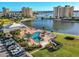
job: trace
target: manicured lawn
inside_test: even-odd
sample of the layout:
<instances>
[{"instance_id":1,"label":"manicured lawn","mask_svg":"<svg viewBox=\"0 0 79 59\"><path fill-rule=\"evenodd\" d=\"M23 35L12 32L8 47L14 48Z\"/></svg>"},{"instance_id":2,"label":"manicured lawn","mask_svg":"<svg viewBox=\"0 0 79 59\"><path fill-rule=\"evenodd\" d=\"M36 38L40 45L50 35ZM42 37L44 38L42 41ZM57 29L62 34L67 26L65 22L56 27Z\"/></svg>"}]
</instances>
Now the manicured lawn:
<instances>
[{"instance_id":1,"label":"manicured lawn","mask_svg":"<svg viewBox=\"0 0 79 59\"><path fill-rule=\"evenodd\" d=\"M79 56L79 40L65 40L64 37L67 36L72 36L74 35L63 34L57 33L54 32L54 34L58 35L57 36L56 40L62 43L63 43L63 45L60 49L56 51L50 52L46 49L41 50L32 54L34 57L72 57L73 56L74 57ZM78 38L79 38L79 36L75 36L73 37Z\"/></svg>"}]
</instances>

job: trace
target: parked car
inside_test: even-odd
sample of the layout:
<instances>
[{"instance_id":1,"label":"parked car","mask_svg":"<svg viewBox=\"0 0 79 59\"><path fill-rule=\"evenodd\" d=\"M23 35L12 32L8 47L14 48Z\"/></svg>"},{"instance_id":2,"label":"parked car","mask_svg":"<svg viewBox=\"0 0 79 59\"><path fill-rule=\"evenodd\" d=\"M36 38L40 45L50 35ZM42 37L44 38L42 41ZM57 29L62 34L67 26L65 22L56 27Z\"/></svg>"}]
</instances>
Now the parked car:
<instances>
[{"instance_id":1,"label":"parked car","mask_svg":"<svg viewBox=\"0 0 79 59\"><path fill-rule=\"evenodd\" d=\"M4 45L6 48L9 54L14 57L26 56L25 51L22 47L18 46L20 45L14 41L13 38L6 38L2 40Z\"/></svg>"},{"instance_id":2,"label":"parked car","mask_svg":"<svg viewBox=\"0 0 79 59\"><path fill-rule=\"evenodd\" d=\"M0 40L0 52L4 52L6 50L4 46Z\"/></svg>"},{"instance_id":3,"label":"parked car","mask_svg":"<svg viewBox=\"0 0 79 59\"><path fill-rule=\"evenodd\" d=\"M10 46L8 49L10 52L12 56L18 56L16 57L23 55L24 50L22 49L24 48L22 48L17 45L12 45L14 46Z\"/></svg>"},{"instance_id":4,"label":"parked car","mask_svg":"<svg viewBox=\"0 0 79 59\"><path fill-rule=\"evenodd\" d=\"M7 46L13 44L11 43L16 43L12 40L5 40L4 44Z\"/></svg>"},{"instance_id":5,"label":"parked car","mask_svg":"<svg viewBox=\"0 0 79 59\"><path fill-rule=\"evenodd\" d=\"M0 46L0 52L2 52L6 51L5 47L4 46Z\"/></svg>"},{"instance_id":6,"label":"parked car","mask_svg":"<svg viewBox=\"0 0 79 59\"><path fill-rule=\"evenodd\" d=\"M11 45L6 49L10 50L14 50L16 48L15 45L16 44L13 44Z\"/></svg>"},{"instance_id":7,"label":"parked car","mask_svg":"<svg viewBox=\"0 0 79 59\"><path fill-rule=\"evenodd\" d=\"M11 39L5 39L7 40L3 40L3 43L5 46L7 48L12 45L15 44L15 43L16 42Z\"/></svg>"}]
</instances>

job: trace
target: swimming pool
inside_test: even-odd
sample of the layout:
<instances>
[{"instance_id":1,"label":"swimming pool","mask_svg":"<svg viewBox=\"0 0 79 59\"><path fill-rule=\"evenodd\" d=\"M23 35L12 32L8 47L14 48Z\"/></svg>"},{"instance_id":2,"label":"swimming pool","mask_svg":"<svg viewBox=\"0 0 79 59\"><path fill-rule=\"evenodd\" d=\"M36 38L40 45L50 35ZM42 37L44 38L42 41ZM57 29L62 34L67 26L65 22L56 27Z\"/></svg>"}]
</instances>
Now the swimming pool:
<instances>
[{"instance_id":1,"label":"swimming pool","mask_svg":"<svg viewBox=\"0 0 79 59\"><path fill-rule=\"evenodd\" d=\"M41 40L40 36L39 38L40 32L36 32L32 34L32 39L36 42L40 42L40 38Z\"/></svg>"}]
</instances>

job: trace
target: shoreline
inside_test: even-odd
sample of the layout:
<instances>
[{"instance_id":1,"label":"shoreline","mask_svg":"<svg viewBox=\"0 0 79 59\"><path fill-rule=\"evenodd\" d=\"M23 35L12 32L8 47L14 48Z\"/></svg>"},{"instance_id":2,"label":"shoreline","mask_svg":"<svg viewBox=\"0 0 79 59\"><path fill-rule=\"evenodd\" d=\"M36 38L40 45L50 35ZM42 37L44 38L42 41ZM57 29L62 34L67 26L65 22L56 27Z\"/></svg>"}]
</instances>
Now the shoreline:
<instances>
[{"instance_id":1,"label":"shoreline","mask_svg":"<svg viewBox=\"0 0 79 59\"><path fill-rule=\"evenodd\" d=\"M53 19L53 21L65 22L66 22L70 23L68 22L73 23L79 23L79 21L75 19L74 20L70 20L66 19L65 20L61 19L56 19L52 18L44 18L41 20L52 20Z\"/></svg>"},{"instance_id":2,"label":"shoreline","mask_svg":"<svg viewBox=\"0 0 79 59\"><path fill-rule=\"evenodd\" d=\"M68 36L72 36L79 37L78 35L68 34L56 32L52 32L52 33L61 35Z\"/></svg>"},{"instance_id":3,"label":"shoreline","mask_svg":"<svg viewBox=\"0 0 79 59\"><path fill-rule=\"evenodd\" d=\"M79 23L79 21L73 20L58 20L60 19L56 20L55 19L52 21L61 22L72 23Z\"/></svg>"},{"instance_id":4,"label":"shoreline","mask_svg":"<svg viewBox=\"0 0 79 59\"><path fill-rule=\"evenodd\" d=\"M68 36L78 36L79 37L78 35L69 34L65 33L56 32L54 31L55 32L48 31L55 34L58 34ZM43 29L37 29L33 27L31 27L27 26L30 28L41 31ZM48 30L43 30L46 31Z\"/></svg>"}]
</instances>

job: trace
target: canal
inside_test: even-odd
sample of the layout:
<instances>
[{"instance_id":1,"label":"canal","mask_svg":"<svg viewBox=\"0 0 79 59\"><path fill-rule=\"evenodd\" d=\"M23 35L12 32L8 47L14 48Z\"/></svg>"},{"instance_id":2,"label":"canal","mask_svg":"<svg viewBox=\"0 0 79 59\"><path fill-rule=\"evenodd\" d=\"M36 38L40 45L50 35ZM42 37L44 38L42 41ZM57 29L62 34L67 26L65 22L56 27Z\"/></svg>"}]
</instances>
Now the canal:
<instances>
[{"instance_id":1,"label":"canal","mask_svg":"<svg viewBox=\"0 0 79 59\"><path fill-rule=\"evenodd\" d=\"M73 22L67 22L55 21L52 19L46 19L36 18L35 20L26 22L23 22L24 24L38 29L44 29L49 31L53 31L63 33L77 35L79 35L79 23L78 22L76 23L77 22L71 23Z\"/></svg>"}]
</instances>

